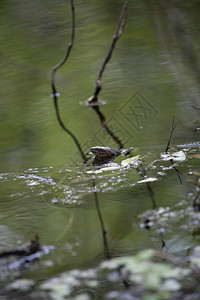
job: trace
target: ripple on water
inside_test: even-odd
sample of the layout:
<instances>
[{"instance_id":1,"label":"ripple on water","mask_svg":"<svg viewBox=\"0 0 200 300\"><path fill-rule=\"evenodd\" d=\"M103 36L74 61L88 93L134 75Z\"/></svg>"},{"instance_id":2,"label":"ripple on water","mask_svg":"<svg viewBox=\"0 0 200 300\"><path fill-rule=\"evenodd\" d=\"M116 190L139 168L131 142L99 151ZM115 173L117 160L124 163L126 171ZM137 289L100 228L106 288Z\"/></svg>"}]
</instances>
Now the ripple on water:
<instances>
[{"instance_id":1,"label":"ripple on water","mask_svg":"<svg viewBox=\"0 0 200 300\"><path fill-rule=\"evenodd\" d=\"M75 165L67 165L59 167L55 167L31 168L21 173L4 173L0 174L1 182L6 183L11 187L9 197L20 197L24 196L29 197L37 196L41 197L48 202L55 205L60 203L70 205L79 205L85 202L90 198L89 194L96 192L118 191L122 189L144 184L151 182L160 180L162 177L167 175L168 171L172 170L174 166L167 160L163 160L159 152L155 161L155 153L144 156L146 161L151 161L148 164L143 162L142 159L133 161L127 158L125 161L131 161L131 165L122 164L113 170L113 169L103 167L103 172L95 172L100 170L100 167L87 166L83 164ZM145 176L141 176L141 173L139 169L145 169L147 173ZM179 156L185 160L185 154L179 152ZM13 183L17 188L14 193L12 190ZM180 161L176 161L176 165L184 162ZM153 154L154 159L151 158Z\"/></svg>"}]
</instances>

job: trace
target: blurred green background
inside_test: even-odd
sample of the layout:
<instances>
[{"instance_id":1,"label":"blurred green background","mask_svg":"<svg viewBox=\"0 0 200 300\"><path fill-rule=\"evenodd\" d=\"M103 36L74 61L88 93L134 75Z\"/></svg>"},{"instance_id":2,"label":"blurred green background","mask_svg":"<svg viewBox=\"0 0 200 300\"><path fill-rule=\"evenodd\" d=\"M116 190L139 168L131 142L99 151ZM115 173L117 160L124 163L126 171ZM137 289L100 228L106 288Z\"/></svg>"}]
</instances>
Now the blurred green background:
<instances>
[{"instance_id":1,"label":"blurred green background","mask_svg":"<svg viewBox=\"0 0 200 300\"><path fill-rule=\"evenodd\" d=\"M174 138L174 143L183 143L197 139L198 133L194 133L193 129L199 125L199 112L190 106L199 104L199 33L200 25L198 13L199 9L199 1L187 1L167 3L160 1L129 1L127 20L123 34L118 41L111 60L107 66L102 78L103 86L100 98L108 103L101 108L112 128L116 127L115 119L120 122L128 133L122 132L120 137L125 147L132 146L161 145L166 144L173 112L177 120L178 125ZM36 1L32 2L28 1L1 1L0 6L1 49L0 54L1 59L0 80L1 103L0 118L1 122L0 151L0 164L2 171L14 171L35 167L62 165L70 161L71 156L75 155L77 151L76 147L71 138L60 128L56 119L51 93L50 78L52 67L63 58L70 38L71 30L71 18L70 1ZM61 95L59 99L59 106L62 118L67 127L74 133L86 152L89 151L89 146L97 146L96 135L101 128L100 122L94 112L84 104L93 93L98 72L106 55L116 28L122 5L122 1L93 1L89 3L79 0L75 2L76 12L76 28L75 43L68 61L56 74L56 86ZM137 130L121 115L120 108L125 103L137 92L141 93L144 97L157 111L156 115L149 113L147 118L140 116L141 129ZM110 140L108 146L118 146Z\"/></svg>"}]
</instances>

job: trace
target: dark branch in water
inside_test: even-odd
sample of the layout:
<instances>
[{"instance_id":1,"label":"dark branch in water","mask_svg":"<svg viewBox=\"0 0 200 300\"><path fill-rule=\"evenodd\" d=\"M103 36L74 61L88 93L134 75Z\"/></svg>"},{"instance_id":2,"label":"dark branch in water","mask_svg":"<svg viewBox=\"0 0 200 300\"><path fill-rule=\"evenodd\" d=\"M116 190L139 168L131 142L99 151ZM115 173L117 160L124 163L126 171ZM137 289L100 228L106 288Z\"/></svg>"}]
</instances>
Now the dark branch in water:
<instances>
[{"instance_id":1,"label":"dark branch in water","mask_svg":"<svg viewBox=\"0 0 200 300\"><path fill-rule=\"evenodd\" d=\"M94 109L98 116L100 120L102 126L105 130L118 145L120 150L121 149L124 147L124 146L120 139L117 137L107 125L106 123L106 119L102 112L100 110L99 106L92 106L93 110Z\"/></svg>"},{"instance_id":2,"label":"dark branch in water","mask_svg":"<svg viewBox=\"0 0 200 300\"><path fill-rule=\"evenodd\" d=\"M152 202L152 206L155 211L157 209L157 205L156 204L154 192L152 188L150 183L148 182L146 182L146 186L150 197ZM136 168L138 173L139 174L141 179L145 179L147 178L147 174L145 169L141 163L141 167L138 167ZM162 232L159 232L159 234L161 241L161 245L162 249L164 248L166 244L164 239L163 234ZM149 224L150 220L149 219L145 219L144 222L145 228L149 230L150 229ZM158 231L159 231L160 228L158 228ZM158 227L158 223L157 226Z\"/></svg>"},{"instance_id":3,"label":"dark branch in water","mask_svg":"<svg viewBox=\"0 0 200 300\"><path fill-rule=\"evenodd\" d=\"M166 150L165 151L167 155L169 148L170 150L170 145L173 132L175 129L177 124L175 124L175 119L173 114L172 127L170 133L170 134L167 146L166 145Z\"/></svg>"},{"instance_id":4,"label":"dark branch in water","mask_svg":"<svg viewBox=\"0 0 200 300\"><path fill-rule=\"evenodd\" d=\"M97 209L98 216L100 221L102 232L103 240L104 250L104 254L107 259L110 259L111 257L108 245L107 238L107 234L104 224L99 204L97 191L94 191L95 200L95 204ZM94 189L96 188L94 179L92 179L92 184Z\"/></svg>"},{"instance_id":5,"label":"dark branch in water","mask_svg":"<svg viewBox=\"0 0 200 300\"><path fill-rule=\"evenodd\" d=\"M182 177L182 172L177 169L174 165L173 160L170 160L170 161L173 166L173 167L175 170L179 179L179 180L182 185L182 180L181 175Z\"/></svg>"},{"instance_id":6,"label":"dark branch in water","mask_svg":"<svg viewBox=\"0 0 200 300\"><path fill-rule=\"evenodd\" d=\"M95 202L96 207L97 211L101 226L102 232L103 241L104 249L104 254L106 258L107 259L111 259L112 257L109 250L107 238L107 234L104 223L101 212L98 199L98 195L97 191L94 190ZM128 281L127 280L122 278L122 282L125 288L129 288L130 285ZM92 185L94 189L96 188L95 183L94 177L92 180ZM121 277L121 270L120 266L118 270L117 270L120 277Z\"/></svg>"},{"instance_id":7,"label":"dark branch in water","mask_svg":"<svg viewBox=\"0 0 200 300\"><path fill-rule=\"evenodd\" d=\"M117 41L121 35L123 31L125 23L126 14L127 10L128 0L125 0L122 10L120 15L116 32L113 37L112 42L110 46L109 50L105 59L102 65L97 78L95 91L93 95L88 99L88 103L90 106L99 105L98 96L102 88L102 84L101 79L103 73L106 67L106 66L110 59L114 50L115 46L115 45Z\"/></svg>"},{"instance_id":8,"label":"dark branch in water","mask_svg":"<svg viewBox=\"0 0 200 300\"><path fill-rule=\"evenodd\" d=\"M77 139L71 131L66 128L62 120L59 112L58 103L58 93L56 89L55 81L55 77L57 70L65 64L70 54L71 50L73 46L75 34L75 10L73 0L71 0L72 21L72 28L71 39L68 45L68 47L64 58L63 59L63 60L53 67L51 77L52 95L54 100L54 104L56 112L56 116L59 123L62 129L70 135L74 141L81 155L84 162L87 162L87 159Z\"/></svg>"},{"instance_id":9,"label":"dark branch in water","mask_svg":"<svg viewBox=\"0 0 200 300\"><path fill-rule=\"evenodd\" d=\"M166 147L165 153L168 154L168 150L170 149L170 145L172 137L172 135L175 129L177 124L175 124L175 118L173 114L172 125L169 138L168 143ZM173 166L173 167L175 170L179 179L179 180L182 185L182 181L181 177L182 173L178 170L174 164L173 160L171 158L170 161Z\"/></svg>"},{"instance_id":10,"label":"dark branch in water","mask_svg":"<svg viewBox=\"0 0 200 300\"><path fill-rule=\"evenodd\" d=\"M55 75L57 70L63 65L64 65L68 58L70 54L71 50L72 49L75 35L75 10L73 2L73 0L71 0L72 19L72 26L71 41L69 42L67 50L64 58L63 59L63 60L53 67L51 79L52 89L54 93L55 94L56 94L55 79Z\"/></svg>"},{"instance_id":11,"label":"dark branch in water","mask_svg":"<svg viewBox=\"0 0 200 300\"><path fill-rule=\"evenodd\" d=\"M153 209L156 209L157 207L156 203L153 188L152 190L151 186L149 182L146 182L146 186L150 196L152 203ZM140 176L140 177L142 180L147 178L147 174L145 169L141 163L141 169L140 167L136 168L138 173Z\"/></svg>"},{"instance_id":12,"label":"dark branch in water","mask_svg":"<svg viewBox=\"0 0 200 300\"><path fill-rule=\"evenodd\" d=\"M98 75L96 82L96 87L94 93L88 100L88 105L92 107L98 115L99 118L102 126L105 130L118 145L119 149L123 148L123 144L117 136L113 133L111 129L107 126L105 117L104 116L101 112L99 108L100 103L102 102L98 101L98 96L102 88L102 82L101 80L102 76L107 64L111 58L113 52L117 41L121 35L123 31L125 23L126 14L127 10L128 0L125 0L119 19L117 28L114 36L113 37L112 42L108 51L107 55L104 60Z\"/></svg>"}]
</instances>

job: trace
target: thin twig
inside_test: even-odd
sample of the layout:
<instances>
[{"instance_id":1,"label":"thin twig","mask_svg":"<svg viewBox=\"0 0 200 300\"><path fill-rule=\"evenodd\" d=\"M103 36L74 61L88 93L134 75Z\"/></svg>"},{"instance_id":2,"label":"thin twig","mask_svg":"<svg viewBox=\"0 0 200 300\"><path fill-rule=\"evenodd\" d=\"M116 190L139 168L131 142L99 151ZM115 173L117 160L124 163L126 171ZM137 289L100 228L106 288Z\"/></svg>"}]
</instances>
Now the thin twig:
<instances>
[{"instance_id":1,"label":"thin twig","mask_svg":"<svg viewBox=\"0 0 200 300\"><path fill-rule=\"evenodd\" d=\"M75 34L75 9L74 5L73 0L71 0L72 21L72 26L71 39L68 45L68 47L64 58L63 59L63 60L53 67L51 77L52 95L54 100L54 104L56 112L56 116L59 123L62 129L70 135L74 141L81 155L84 162L86 163L87 161L87 159L77 139L72 132L68 129L67 129L62 120L59 112L58 103L58 93L56 89L55 81L55 77L57 70L65 64L70 54L71 50L73 46Z\"/></svg>"},{"instance_id":2,"label":"thin twig","mask_svg":"<svg viewBox=\"0 0 200 300\"><path fill-rule=\"evenodd\" d=\"M170 133L169 139L166 147L166 150L165 151L167 155L169 148L170 150L170 145L173 132L175 129L177 124L175 124L175 119L173 114L172 127Z\"/></svg>"},{"instance_id":3,"label":"thin twig","mask_svg":"<svg viewBox=\"0 0 200 300\"><path fill-rule=\"evenodd\" d=\"M103 241L104 249L104 254L107 259L110 259L111 257L108 245L107 238L107 234L104 223L101 213L100 207L99 204L97 191L94 191L95 203L99 219L101 225ZM92 183L94 190L96 189L95 182L94 178L93 180L92 178Z\"/></svg>"},{"instance_id":4,"label":"thin twig","mask_svg":"<svg viewBox=\"0 0 200 300\"><path fill-rule=\"evenodd\" d=\"M154 192L152 188L150 183L148 182L146 182L146 186L150 197L151 198L153 210L156 210L157 208ZM147 178L147 174L145 169L141 163L141 167L138 166L136 169L142 180ZM163 234L162 232L159 232L159 234L161 241L161 245L162 249L164 248L166 244L164 239ZM158 228L158 232L160 228L159 227L161 227L157 224L156 226L158 227ZM150 229L151 228L145 227L146 229Z\"/></svg>"},{"instance_id":5,"label":"thin twig","mask_svg":"<svg viewBox=\"0 0 200 300\"><path fill-rule=\"evenodd\" d=\"M179 179L179 180L182 185L182 180L181 175L182 177L182 172L180 171L176 168L172 159L170 159L170 161L173 166L173 167L175 170Z\"/></svg>"},{"instance_id":6,"label":"thin twig","mask_svg":"<svg viewBox=\"0 0 200 300\"><path fill-rule=\"evenodd\" d=\"M124 147L124 146L120 139L119 139L107 125L105 116L103 114L100 110L99 106L93 106L92 108L94 109L98 116L100 120L102 126L105 130L118 145L120 150L121 149Z\"/></svg>"},{"instance_id":7,"label":"thin twig","mask_svg":"<svg viewBox=\"0 0 200 300\"><path fill-rule=\"evenodd\" d=\"M95 91L93 95L88 99L88 104L92 106L95 105L99 105L98 98L98 96L102 88L102 84L101 79L103 73L105 69L107 64L109 61L111 57L117 41L121 35L123 31L125 23L126 14L127 10L128 0L125 0L122 10L120 15L116 32L113 37L112 42L110 46L109 50L105 59L98 74Z\"/></svg>"},{"instance_id":8,"label":"thin twig","mask_svg":"<svg viewBox=\"0 0 200 300\"><path fill-rule=\"evenodd\" d=\"M156 209L157 207L155 199L155 197L153 189L152 190L151 186L149 182L146 182L147 189L149 193L152 203L153 209ZM145 169L142 163L140 165L141 167L138 166L136 169L142 180L147 178L147 174Z\"/></svg>"},{"instance_id":9,"label":"thin twig","mask_svg":"<svg viewBox=\"0 0 200 300\"><path fill-rule=\"evenodd\" d=\"M67 50L64 58L63 59L63 60L53 67L51 78L51 82L53 94L57 100L57 93L55 85L55 75L57 70L63 65L64 65L68 58L70 54L71 50L72 49L75 35L75 10L73 0L71 0L71 4L72 18L72 26L71 41L69 42Z\"/></svg>"},{"instance_id":10,"label":"thin twig","mask_svg":"<svg viewBox=\"0 0 200 300\"><path fill-rule=\"evenodd\" d=\"M168 150L170 149L170 145L172 137L172 135L177 125L176 123L175 125L175 118L173 114L172 125L169 138L166 148L165 153L168 154ZM174 164L173 160L171 158L170 161L173 166L173 167L175 170L179 179L179 180L182 185L182 178L181 180L182 173L178 170Z\"/></svg>"},{"instance_id":11,"label":"thin twig","mask_svg":"<svg viewBox=\"0 0 200 300\"><path fill-rule=\"evenodd\" d=\"M104 248L104 252L105 258L109 260L110 259L112 258L109 248L107 238L107 234L104 223L101 212L98 199L98 194L96 190L95 192L96 187L95 183L95 179L93 177L92 181L92 185L94 189L95 203L99 219L101 225L103 241ZM125 279L122 279L122 282L125 288L128 288L130 286L129 282ZM120 277L121 277L121 275L120 268L117 270Z\"/></svg>"},{"instance_id":12,"label":"thin twig","mask_svg":"<svg viewBox=\"0 0 200 300\"><path fill-rule=\"evenodd\" d=\"M75 136L71 131L67 129L61 119L59 112L58 106L58 102L54 97L54 102L56 113L57 119L62 129L70 135L74 141L79 151L84 162L85 164L88 160L83 151L80 144Z\"/></svg>"}]
</instances>

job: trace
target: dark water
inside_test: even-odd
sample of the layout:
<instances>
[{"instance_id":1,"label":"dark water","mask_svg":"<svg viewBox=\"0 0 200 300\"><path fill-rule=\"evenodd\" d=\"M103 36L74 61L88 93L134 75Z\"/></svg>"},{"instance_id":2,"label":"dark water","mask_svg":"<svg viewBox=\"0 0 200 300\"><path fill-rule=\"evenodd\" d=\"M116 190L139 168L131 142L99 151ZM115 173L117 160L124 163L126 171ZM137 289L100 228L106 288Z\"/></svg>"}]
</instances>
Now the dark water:
<instances>
[{"instance_id":1,"label":"dark water","mask_svg":"<svg viewBox=\"0 0 200 300\"><path fill-rule=\"evenodd\" d=\"M156 230L150 233L140 226L144 218L139 216L154 208L151 195L145 182L140 182L140 176L134 167L95 174L91 173L91 166L84 165L74 142L58 125L51 95L50 78L52 67L63 58L71 33L71 17L70 4L60 0L55 3L48 1L17 1L10 3L2 0L0 4L1 48L0 52L1 60L0 80L1 102L0 164L1 168L0 225L0 250L8 249L29 241L35 234L39 235L41 243L45 245L55 245L56 249L43 259L43 263L32 270L26 271L25 276L38 280L55 276L64 271L76 268L84 269L96 265L104 259L102 232L95 200L97 194L106 231L110 251L114 255L123 255L132 254L144 248L161 248L161 239ZM147 169L147 177L155 180L150 183L157 206L177 210L176 205L184 200L189 202L182 207L190 207L197 191L194 186L186 181L193 177L192 172L199 171L199 147L183 147L186 158L178 163L178 167L183 174L183 185L180 184L177 174L168 161L163 162L159 155L165 151L171 127L173 113L177 124L172 140L174 151L179 151L176 145L190 143L199 141L199 128L200 111L194 107L199 107L199 34L200 26L198 14L199 5L197 1L181 3L180 7L175 4L154 3L153 1L130 1L125 29L117 44L111 60L107 66L102 78L103 88L99 98L107 103L101 107L108 126L123 144L124 148L135 146L132 155L139 155ZM94 91L96 77L107 52L117 25L122 3L118 1L94 1L90 3L80 0L75 2L76 10L76 30L75 41L69 60L56 74L56 86L61 95L58 100L62 120L78 139L85 153L93 146L108 146L117 148L118 144L103 129L95 112L84 104ZM164 235L168 252L185 253L199 243L186 228L185 232L177 229L187 221L184 216L178 225L175 221Z\"/></svg>"}]
</instances>

